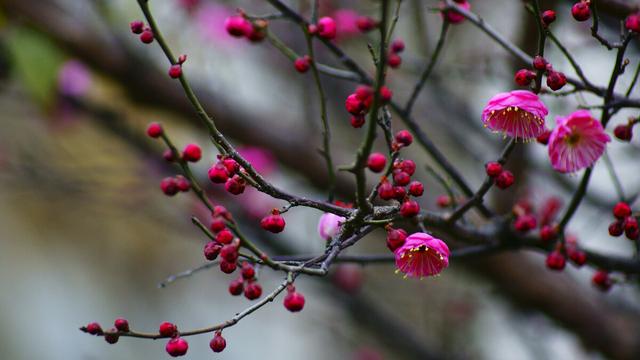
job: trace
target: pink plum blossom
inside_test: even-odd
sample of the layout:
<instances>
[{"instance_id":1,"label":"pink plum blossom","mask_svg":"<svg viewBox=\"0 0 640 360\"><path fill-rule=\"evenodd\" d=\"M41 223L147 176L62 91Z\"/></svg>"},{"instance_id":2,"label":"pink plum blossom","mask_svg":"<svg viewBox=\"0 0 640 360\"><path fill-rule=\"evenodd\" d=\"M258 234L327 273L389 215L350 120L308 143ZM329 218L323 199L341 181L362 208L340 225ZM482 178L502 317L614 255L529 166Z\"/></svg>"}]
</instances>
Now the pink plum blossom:
<instances>
[{"instance_id":1,"label":"pink plum blossom","mask_svg":"<svg viewBox=\"0 0 640 360\"><path fill-rule=\"evenodd\" d=\"M407 237L404 244L394 251L397 270L395 271L404 273L406 277L419 278L437 275L448 266L450 253L448 246L443 241L425 233L414 233Z\"/></svg>"},{"instance_id":2,"label":"pink plum blossom","mask_svg":"<svg viewBox=\"0 0 640 360\"><path fill-rule=\"evenodd\" d=\"M606 143L611 141L610 137L606 134L600 122L594 118L588 110L579 110L574 112L566 117L558 117L556 121L556 127L553 129L549 138L548 151L551 163L554 169L563 173L571 173L593 165L604 152L606 147Z\"/></svg>"},{"instance_id":3,"label":"pink plum blossom","mask_svg":"<svg viewBox=\"0 0 640 360\"><path fill-rule=\"evenodd\" d=\"M318 232L321 238L328 240L338 234L341 226L346 220L345 218L331 213L324 213L320 218L318 225Z\"/></svg>"},{"instance_id":4,"label":"pink plum blossom","mask_svg":"<svg viewBox=\"0 0 640 360\"><path fill-rule=\"evenodd\" d=\"M540 135L545 131L545 118L548 113L546 106L540 100L537 95L530 91L524 90L517 90L509 92L500 93L491 98L482 113L482 120L485 126L494 131L503 133L517 139L530 139L535 138Z\"/></svg>"}]
</instances>

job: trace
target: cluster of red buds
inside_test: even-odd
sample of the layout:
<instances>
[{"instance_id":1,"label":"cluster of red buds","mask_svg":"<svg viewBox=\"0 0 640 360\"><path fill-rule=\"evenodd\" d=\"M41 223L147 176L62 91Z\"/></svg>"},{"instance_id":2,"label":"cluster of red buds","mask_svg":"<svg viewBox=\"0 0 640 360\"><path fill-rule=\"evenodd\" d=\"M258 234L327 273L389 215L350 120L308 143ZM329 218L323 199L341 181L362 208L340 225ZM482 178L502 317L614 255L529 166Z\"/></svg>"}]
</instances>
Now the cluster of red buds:
<instances>
[{"instance_id":1,"label":"cluster of red buds","mask_svg":"<svg viewBox=\"0 0 640 360\"><path fill-rule=\"evenodd\" d=\"M256 277L256 272L254 266L247 261L243 261L241 267L241 276L231 282L228 288L229 293L234 296L238 296L244 293L245 297L250 300L254 300L260 297L262 293L262 287L257 282Z\"/></svg>"},{"instance_id":2,"label":"cluster of red buds","mask_svg":"<svg viewBox=\"0 0 640 360\"><path fill-rule=\"evenodd\" d=\"M211 182L215 184L220 184L224 183L225 190L231 194L236 195L242 194L244 191L246 186L246 182L241 175L242 170L238 163L232 158L224 156L218 156L218 161L209 168L208 172L208 176Z\"/></svg>"},{"instance_id":3,"label":"cluster of red buds","mask_svg":"<svg viewBox=\"0 0 640 360\"><path fill-rule=\"evenodd\" d=\"M400 213L403 217L412 217L418 214L420 210L420 205L415 201L410 198L423 196L424 190L424 185L418 181L410 181L416 170L416 165L414 161L409 159L398 160L393 163L391 170L392 179L390 182L387 176L383 176L377 187L378 197L383 200L396 200L401 202ZM368 160L368 168L372 171L379 172L384 169L386 162L386 158L381 153L372 153ZM412 135L407 130L402 130L395 134L394 147L399 148L404 146L408 146L412 143L413 139Z\"/></svg>"},{"instance_id":4,"label":"cluster of red buds","mask_svg":"<svg viewBox=\"0 0 640 360\"><path fill-rule=\"evenodd\" d=\"M399 54L405 49L405 43L400 39L396 39L391 43L390 47L390 51L387 57L387 64L392 68L399 68L402 62L402 59Z\"/></svg>"},{"instance_id":5,"label":"cluster of red buds","mask_svg":"<svg viewBox=\"0 0 640 360\"><path fill-rule=\"evenodd\" d=\"M567 79L564 73L554 70L552 65L540 55L534 57L532 64L534 70L528 69L520 69L515 73L514 80L519 86L529 86L532 81L536 79L536 71L543 71L546 75L546 83L549 88L555 91L560 89L566 85Z\"/></svg>"},{"instance_id":6,"label":"cluster of red buds","mask_svg":"<svg viewBox=\"0 0 640 360\"><path fill-rule=\"evenodd\" d=\"M494 180L496 186L501 189L506 189L513 185L515 178L512 172L508 170L503 169L503 165L498 162L488 162L485 166L485 170L487 175Z\"/></svg>"},{"instance_id":7,"label":"cluster of red buds","mask_svg":"<svg viewBox=\"0 0 640 360\"><path fill-rule=\"evenodd\" d=\"M345 101L345 109L351 114L350 123L355 128L359 128L363 126L365 122L365 116L369 111L372 105L374 98L374 90L369 86L359 86L354 93L350 94ZM384 103L391 101L392 93L385 85L380 88L380 100Z\"/></svg>"},{"instance_id":8,"label":"cluster of red buds","mask_svg":"<svg viewBox=\"0 0 640 360\"><path fill-rule=\"evenodd\" d=\"M586 263L587 259L586 253L578 248L576 236L566 235L564 242L558 242L553 251L549 253L546 259L546 264L547 268L557 271L562 271L566 265L566 258L568 257L575 266L580 267Z\"/></svg>"},{"instance_id":9,"label":"cluster of red buds","mask_svg":"<svg viewBox=\"0 0 640 360\"><path fill-rule=\"evenodd\" d=\"M130 28L132 33L138 35L140 39L143 43L148 44L152 43L154 39L154 35L152 30L149 27L145 26L144 22L139 20L130 22Z\"/></svg>"},{"instance_id":10,"label":"cluster of red buds","mask_svg":"<svg viewBox=\"0 0 640 360\"><path fill-rule=\"evenodd\" d=\"M616 220L609 225L608 231L611 236L618 237L624 233L629 240L636 241L640 238L640 231L637 218L638 217L633 215L631 208L626 202L618 202L613 209L613 214Z\"/></svg>"},{"instance_id":11,"label":"cluster of red buds","mask_svg":"<svg viewBox=\"0 0 640 360\"><path fill-rule=\"evenodd\" d=\"M165 346L165 350L171 357L178 357L186 355L189 347L188 343L181 335L176 324L169 322L162 322L158 328L158 332L159 336L169 339ZM129 322L123 318L119 318L114 321L114 327L107 331L103 331L99 323L95 322L90 323L80 328L80 330L92 335L98 335L103 336L106 342L110 344L114 344L118 342L120 336L130 334ZM210 342L210 348L215 352L222 352L226 346L226 340L221 336L221 331L217 331Z\"/></svg>"}]
</instances>

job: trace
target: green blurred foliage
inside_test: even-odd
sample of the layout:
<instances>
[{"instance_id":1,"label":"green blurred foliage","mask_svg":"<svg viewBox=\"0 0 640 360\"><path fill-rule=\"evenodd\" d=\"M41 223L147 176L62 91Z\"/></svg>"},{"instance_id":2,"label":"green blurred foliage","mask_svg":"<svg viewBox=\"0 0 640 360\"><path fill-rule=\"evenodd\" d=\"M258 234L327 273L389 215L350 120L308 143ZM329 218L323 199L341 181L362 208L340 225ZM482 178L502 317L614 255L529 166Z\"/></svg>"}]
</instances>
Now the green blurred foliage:
<instances>
[{"instance_id":1,"label":"green blurred foliage","mask_svg":"<svg viewBox=\"0 0 640 360\"><path fill-rule=\"evenodd\" d=\"M44 35L34 30L24 27L14 27L7 35L6 42L12 61L12 70L19 78L25 88L38 104L45 109L50 109L55 100L58 71L65 58L64 53L48 38Z\"/></svg>"}]
</instances>

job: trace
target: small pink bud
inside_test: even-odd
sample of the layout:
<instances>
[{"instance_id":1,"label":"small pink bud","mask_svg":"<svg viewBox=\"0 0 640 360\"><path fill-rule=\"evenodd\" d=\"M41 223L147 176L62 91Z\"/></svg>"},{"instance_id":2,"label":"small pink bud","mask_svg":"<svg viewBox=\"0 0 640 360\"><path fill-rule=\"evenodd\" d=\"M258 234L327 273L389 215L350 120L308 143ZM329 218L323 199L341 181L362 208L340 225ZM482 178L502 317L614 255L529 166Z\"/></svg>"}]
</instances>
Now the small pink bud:
<instances>
[{"instance_id":1,"label":"small pink bud","mask_svg":"<svg viewBox=\"0 0 640 360\"><path fill-rule=\"evenodd\" d=\"M485 167L486 173L488 177L494 178L498 176L502 173L502 165L498 162L490 162L485 165Z\"/></svg>"},{"instance_id":2,"label":"small pink bud","mask_svg":"<svg viewBox=\"0 0 640 360\"><path fill-rule=\"evenodd\" d=\"M555 71L550 71L547 75L547 77L546 82L548 87L555 91L560 89L566 85L567 81L566 77L563 73Z\"/></svg>"},{"instance_id":3,"label":"small pink bud","mask_svg":"<svg viewBox=\"0 0 640 360\"><path fill-rule=\"evenodd\" d=\"M304 73L308 71L310 67L310 63L311 59L308 55L305 55L305 56L298 58L294 61L294 66L296 70L300 73Z\"/></svg>"},{"instance_id":4,"label":"small pink bud","mask_svg":"<svg viewBox=\"0 0 640 360\"><path fill-rule=\"evenodd\" d=\"M138 20L130 22L130 26L131 32L135 34L140 34L143 32L144 28L144 24L142 21Z\"/></svg>"},{"instance_id":5,"label":"small pink bud","mask_svg":"<svg viewBox=\"0 0 640 360\"><path fill-rule=\"evenodd\" d=\"M161 180L160 187L163 193L168 196L172 196L178 193L179 190L177 182L175 178L171 177L167 177Z\"/></svg>"},{"instance_id":6,"label":"small pink bud","mask_svg":"<svg viewBox=\"0 0 640 360\"><path fill-rule=\"evenodd\" d=\"M300 293L296 291L294 287L290 287L288 290L288 294L285 297L283 303L286 309L292 312L298 312L302 310L305 304L305 300L304 296Z\"/></svg>"},{"instance_id":7,"label":"small pink bud","mask_svg":"<svg viewBox=\"0 0 640 360\"><path fill-rule=\"evenodd\" d=\"M590 18L591 12L588 3L582 0L573 5L571 9L572 16L573 16L576 21L582 22L587 20Z\"/></svg>"},{"instance_id":8,"label":"small pink bud","mask_svg":"<svg viewBox=\"0 0 640 360\"><path fill-rule=\"evenodd\" d=\"M180 337L170 339L166 345L165 349L168 354L173 357L177 357L182 356L186 354L188 349L188 345L187 341Z\"/></svg>"},{"instance_id":9,"label":"small pink bud","mask_svg":"<svg viewBox=\"0 0 640 360\"><path fill-rule=\"evenodd\" d=\"M626 18L625 23L625 27L629 30L636 33L640 33L640 13L633 13L635 14L631 14Z\"/></svg>"},{"instance_id":10,"label":"small pink bud","mask_svg":"<svg viewBox=\"0 0 640 360\"><path fill-rule=\"evenodd\" d=\"M538 55L536 56L535 56L533 60L532 65L536 70L546 70L548 63L544 57Z\"/></svg>"},{"instance_id":11,"label":"small pink bud","mask_svg":"<svg viewBox=\"0 0 640 360\"><path fill-rule=\"evenodd\" d=\"M555 11L551 10L547 10L543 12L541 16L543 24L546 26L550 25L552 23L556 20L556 15Z\"/></svg>"},{"instance_id":12,"label":"small pink bud","mask_svg":"<svg viewBox=\"0 0 640 360\"><path fill-rule=\"evenodd\" d=\"M368 32L372 30L377 26L377 22L372 18L367 16L362 16L356 19L356 26L360 31L364 33Z\"/></svg>"},{"instance_id":13,"label":"small pink bud","mask_svg":"<svg viewBox=\"0 0 640 360\"><path fill-rule=\"evenodd\" d=\"M605 270L599 270L593 275L592 280L593 285L597 287L600 290L604 292L608 291L612 286L613 282L610 277L608 272Z\"/></svg>"},{"instance_id":14,"label":"small pink bud","mask_svg":"<svg viewBox=\"0 0 640 360\"><path fill-rule=\"evenodd\" d=\"M171 78L175 79L179 78L182 74L182 68L180 64L173 64L169 69L168 73Z\"/></svg>"},{"instance_id":15,"label":"small pink bud","mask_svg":"<svg viewBox=\"0 0 640 360\"><path fill-rule=\"evenodd\" d=\"M117 330L123 332L129 332L130 330L129 324L127 320L123 318L119 318L114 321L114 325Z\"/></svg>"},{"instance_id":16,"label":"small pink bud","mask_svg":"<svg viewBox=\"0 0 640 360\"><path fill-rule=\"evenodd\" d=\"M163 131L162 127L159 123L155 122L151 122L148 126L146 131L148 136L154 138L158 138L162 135Z\"/></svg>"},{"instance_id":17,"label":"small pink bud","mask_svg":"<svg viewBox=\"0 0 640 360\"><path fill-rule=\"evenodd\" d=\"M210 347L213 351L217 353L221 352L225 349L226 345L226 341L222 336L220 332L217 332L213 339L210 342Z\"/></svg>"},{"instance_id":18,"label":"small pink bud","mask_svg":"<svg viewBox=\"0 0 640 360\"><path fill-rule=\"evenodd\" d=\"M245 297L250 300L254 300L260 297L262 293L262 289L260 285L256 282L254 281L249 281L248 285L245 287L244 292Z\"/></svg>"},{"instance_id":19,"label":"small pink bud","mask_svg":"<svg viewBox=\"0 0 640 360\"><path fill-rule=\"evenodd\" d=\"M522 86L528 86L535 77L536 75L533 71L526 69L520 69L515 73L514 80L517 85Z\"/></svg>"},{"instance_id":20,"label":"small pink bud","mask_svg":"<svg viewBox=\"0 0 640 360\"><path fill-rule=\"evenodd\" d=\"M502 189L506 189L513 185L515 178L513 174L509 171L505 170L495 179L495 183L498 188Z\"/></svg>"},{"instance_id":21,"label":"small pink bud","mask_svg":"<svg viewBox=\"0 0 640 360\"><path fill-rule=\"evenodd\" d=\"M395 139L397 143L405 147L410 145L413 141L413 137L409 131L405 130L400 130L395 135Z\"/></svg>"},{"instance_id":22,"label":"small pink bud","mask_svg":"<svg viewBox=\"0 0 640 360\"><path fill-rule=\"evenodd\" d=\"M200 147L196 144L187 144L183 150L183 152L182 156L185 161L192 162L196 162L200 160L202 156L202 151Z\"/></svg>"},{"instance_id":23,"label":"small pink bud","mask_svg":"<svg viewBox=\"0 0 640 360\"><path fill-rule=\"evenodd\" d=\"M418 181L414 181L409 184L409 194L410 194L415 197L419 197L423 195L424 191L424 187L422 183Z\"/></svg>"},{"instance_id":24,"label":"small pink bud","mask_svg":"<svg viewBox=\"0 0 640 360\"><path fill-rule=\"evenodd\" d=\"M262 219L260 224L262 228L270 232L275 233L279 233L283 231L285 227L285 221L283 217L282 217L277 209L272 210L272 214L267 216Z\"/></svg>"},{"instance_id":25,"label":"small pink bud","mask_svg":"<svg viewBox=\"0 0 640 360\"><path fill-rule=\"evenodd\" d=\"M402 204L400 208L400 214L404 217L412 217L418 214L420 210L420 206L419 205L416 201L412 200L407 200L402 203Z\"/></svg>"},{"instance_id":26,"label":"small pink bud","mask_svg":"<svg viewBox=\"0 0 640 360\"><path fill-rule=\"evenodd\" d=\"M335 21L330 17L323 17L319 19L317 24L318 36L322 37L326 39L335 39L337 32L337 27Z\"/></svg>"},{"instance_id":27,"label":"small pink bud","mask_svg":"<svg viewBox=\"0 0 640 360\"><path fill-rule=\"evenodd\" d=\"M548 255L546 259L546 265L549 269L559 271L563 270L566 264L566 259L564 255L559 251L555 250Z\"/></svg>"},{"instance_id":28,"label":"small pink bud","mask_svg":"<svg viewBox=\"0 0 640 360\"><path fill-rule=\"evenodd\" d=\"M383 154L379 153L371 153L368 158L367 165L370 170L376 173L378 173L384 170L386 163L386 158Z\"/></svg>"},{"instance_id":29,"label":"small pink bud","mask_svg":"<svg viewBox=\"0 0 640 360\"><path fill-rule=\"evenodd\" d=\"M226 19L224 24L225 28L230 35L236 37L243 37L248 36L251 32L253 28L252 24L242 16L231 16Z\"/></svg>"},{"instance_id":30,"label":"small pink bud","mask_svg":"<svg viewBox=\"0 0 640 360\"><path fill-rule=\"evenodd\" d=\"M168 322L164 322L160 324L159 328L159 332L161 336L168 337L172 337L176 335L177 333L177 326L172 323Z\"/></svg>"},{"instance_id":31,"label":"small pink bud","mask_svg":"<svg viewBox=\"0 0 640 360\"><path fill-rule=\"evenodd\" d=\"M398 53L402 52L405 48L405 44L403 40L401 39L395 39L391 44L391 51L394 53Z\"/></svg>"},{"instance_id":32,"label":"small pink bud","mask_svg":"<svg viewBox=\"0 0 640 360\"><path fill-rule=\"evenodd\" d=\"M154 38L153 32L149 29L145 29L140 35L140 39L143 43L148 44L152 42L153 42Z\"/></svg>"}]
</instances>

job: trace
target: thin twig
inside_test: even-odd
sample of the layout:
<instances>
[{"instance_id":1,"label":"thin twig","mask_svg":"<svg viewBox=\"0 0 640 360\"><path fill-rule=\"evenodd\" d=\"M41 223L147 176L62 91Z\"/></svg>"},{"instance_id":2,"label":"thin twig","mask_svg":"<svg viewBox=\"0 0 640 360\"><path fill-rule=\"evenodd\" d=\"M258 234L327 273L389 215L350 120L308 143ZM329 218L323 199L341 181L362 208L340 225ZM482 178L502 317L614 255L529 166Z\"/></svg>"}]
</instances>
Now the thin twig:
<instances>
[{"instance_id":1,"label":"thin twig","mask_svg":"<svg viewBox=\"0 0 640 360\"><path fill-rule=\"evenodd\" d=\"M613 183L620 201L625 201L625 195L622 184L616 172L611 159L606 149L603 155L603 159Z\"/></svg>"},{"instance_id":2,"label":"thin twig","mask_svg":"<svg viewBox=\"0 0 640 360\"><path fill-rule=\"evenodd\" d=\"M180 332L180 336L185 337L217 331L233 326L245 317L256 311L275 299L287 286L291 280L291 275L288 275L284 281L270 293L262 299L253 305L238 313L230 319L222 323L209 327ZM100 335L116 334L122 337L128 337L154 339L169 338L172 336L165 336L158 333L145 333L133 331L125 332L114 332L108 331Z\"/></svg>"},{"instance_id":3,"label":"thin twig","mask_svg":"<svg viewBox=\"0 0 640 360\"><path fill-rule=\"evenodd\" d=\"M416 84L404 108L404 112L407 114L411 114L414 104L421 90L424 86L429 76L434 68L436 63L439 58L441 51L443 47L449 25L448 21L443 20L439 38L433 53L431 57L427 66L421 75L419 80Z\"/></svg>"},{"instance_id":4,"label":"thin twig","mask_svg":"<svg viewBox=\"0 0 640 360\"><path fill-rule=\"evenodd\" d=\"M184 271L170 276L158 284L158 288L164 288L176 281L185 278L189 277L198 272L209 269L219 264L219 261L211 261L213 262L208 262L201 265L197 267L190 269Z\"/></svg>"},{"instance_id":5,"label":"thin twig","mask_svg":"<svg viewBox=\"0 0 640 360\"><path fill-rule=\"evenodd\" d=\"M314 53L313 40L307 29L303 27L302 31L304 32L307 44L309 55L311 59L311 69L318 94L320 104L323 142L323 147L321 153L326 162L328 177L328 201L332 202L334 198L336 176L330 148L331 134L328 119L326 103L326 96L321 81L318 69L316 65L316 58ZM313 3L317 7L317 1Z\"/></svg>"}]
</instances>

